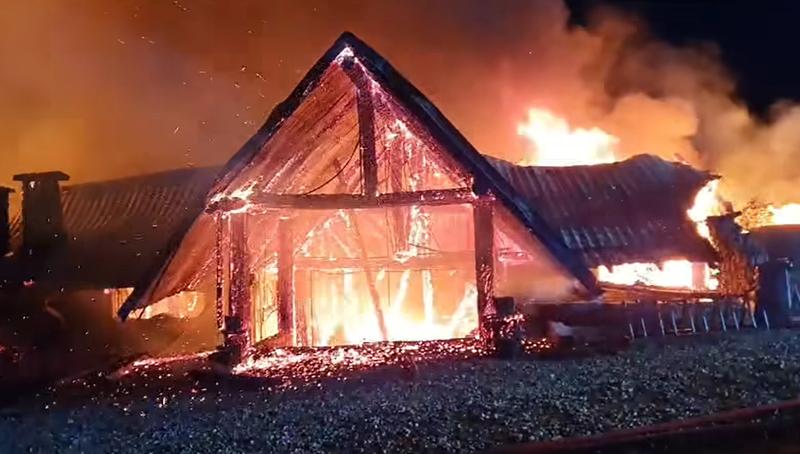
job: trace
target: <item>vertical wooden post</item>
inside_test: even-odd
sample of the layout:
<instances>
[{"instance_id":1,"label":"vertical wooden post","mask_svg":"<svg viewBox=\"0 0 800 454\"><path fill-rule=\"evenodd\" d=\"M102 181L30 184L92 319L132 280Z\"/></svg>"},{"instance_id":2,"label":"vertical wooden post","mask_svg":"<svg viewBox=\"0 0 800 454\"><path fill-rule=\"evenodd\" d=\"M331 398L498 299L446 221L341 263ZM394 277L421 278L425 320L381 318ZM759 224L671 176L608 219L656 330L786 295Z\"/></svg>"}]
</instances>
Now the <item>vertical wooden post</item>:
<instances>
[{"instance_id":1,"label":"vertical wooden post","mask_svg":"<svg viewBox=\"0 0 800 454\"><path fill-rule=\"evenodd\" d=\"M482 197L473 204L475 261L476 273L477 301L480 333L483 333L485 328L485 313L488 306L493 303L494 293L494 211L493 201L489 198Z\"/></svg>"},{"instance_id":2,"label":"vertical wooden post","mask_svg":"<svg viewBox=\"0 0 800 454\"><path fill-rule=\"evenodd\" d=\"M342 66L352 81L357 91L357 111L359 126L359 137L361 148L361 157L364 194L368 196L378 196L378 182L374 124L375 118L374 100L372 95L370 79L359 64L352 58L344 61Z\"/></svg>"},{"instance_id":3,"label":"vertical wooden post","mask_svg":"<svg viewBox=\"0 0 800 454\"><path fill-rule=\"evenodd\" d=\"M224 220L222 212L218 212L215 216L215 232L216 236L215 241L215 289L216 315L217 327L221 332L224 327L224 284L225 280L224 267Z\"/></svg>"},{"instance_id":4,"label":"vertical wooden post","mask_svg":"<svg viewBox=\"0 0 800 454\"><path fill-rule=\"evenodd\" d=\"M305 269L296 269L294 275L294 286L295 290L294 295L294 310L295 318L294 329L297 346L306 346L311 345L308 326L309 312L312 296L310 290L309 279L309 271Z\"/></svg>"},{"instance_id":5,"label":"vertical wooden post","mask_svg":"<svg viewBox=\"0 0 800 454\"><path fill-rule=\"evenodd\" d=\"M277 287L278 331L280 337L294 344L295 311L294 302L294 259L293 252L294 250L291 223L290 219L281 217L278 222L278 255L277 262L278 266Z\"/></svg>"},{"instance_id":6,"label":"vertical wooden post","mask_svg":"<svg viewBox=\"0 0 800 454\"><path fill-rule=\"evenodd\" d=\"M231 244L229 310L230 315L226 320L226 334L228 340L244 350L250 346L251 315L250 274L249 252L247 242L247 213L242 213L231 214Z\"/></svg>"}]
</instances>

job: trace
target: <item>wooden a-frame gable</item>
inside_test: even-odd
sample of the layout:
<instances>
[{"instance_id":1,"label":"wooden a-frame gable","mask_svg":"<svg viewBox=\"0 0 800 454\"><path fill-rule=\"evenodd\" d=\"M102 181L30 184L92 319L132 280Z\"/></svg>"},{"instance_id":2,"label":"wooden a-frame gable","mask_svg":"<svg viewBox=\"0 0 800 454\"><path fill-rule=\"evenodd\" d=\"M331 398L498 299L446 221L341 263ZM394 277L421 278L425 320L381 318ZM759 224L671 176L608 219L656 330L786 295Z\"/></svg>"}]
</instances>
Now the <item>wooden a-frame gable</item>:
<instances>
[{"instance_id":1,"label":"wooden a-frame gable","mask_svg":"<svg viewBox=\"0 0 800 454\"><path fill-rule=\"evenodd\" d=\"M579 256L567 250L560 238L535 211L517 196L509 184L466 140L434 106L384 59L354 35L345 32L313 67L287 99L276 107L262 127L224 167L208 197L205 209L173 239L162 263L144 279L119 311L123 320L133 310L195 285L215 269L214 248L220 246L218 220L221 214L230 215L256 207L311 210L350 209L391 206L467 204L474 205L475 221L475 233L476 266L478 275L492 269L495 260L494 213L502 213L501 223L513 223L519 227L515 233L505 233L504 238L516 237L516 243L534 242L580 287L579 292L588 297L599 293L594 278ZM278 236L278 225L263 228L267 235ZM493 289L478 289L484 300L491 296Z\"/></svg>"}]
</instances>

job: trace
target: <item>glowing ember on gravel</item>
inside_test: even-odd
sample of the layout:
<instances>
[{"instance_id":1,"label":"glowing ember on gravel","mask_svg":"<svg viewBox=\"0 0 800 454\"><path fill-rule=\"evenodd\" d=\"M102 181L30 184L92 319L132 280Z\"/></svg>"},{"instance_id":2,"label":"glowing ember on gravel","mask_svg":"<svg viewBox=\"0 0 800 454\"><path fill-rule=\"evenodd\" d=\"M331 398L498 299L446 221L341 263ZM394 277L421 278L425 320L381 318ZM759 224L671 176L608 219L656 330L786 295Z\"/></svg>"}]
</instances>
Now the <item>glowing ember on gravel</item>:
<instances>
[{"instance_id":1,"label":"glowing ember on gravel","mask_svg":"<svg viewBox=\"0 0 800 454\"><path fill-rule=\"evenodd\" d=\"M295 381L299 379L310 379L332 377L343 373L390 365L410 366L417 362L474 358L484 356L488 353L480 341L472 339L420 342L410 343L378 343L355 346L345 346L321 348L297 348L277 349L254 354L234 369L234 373L243 375L276 378L284 382Z\"/></svg>"}]
</instances>

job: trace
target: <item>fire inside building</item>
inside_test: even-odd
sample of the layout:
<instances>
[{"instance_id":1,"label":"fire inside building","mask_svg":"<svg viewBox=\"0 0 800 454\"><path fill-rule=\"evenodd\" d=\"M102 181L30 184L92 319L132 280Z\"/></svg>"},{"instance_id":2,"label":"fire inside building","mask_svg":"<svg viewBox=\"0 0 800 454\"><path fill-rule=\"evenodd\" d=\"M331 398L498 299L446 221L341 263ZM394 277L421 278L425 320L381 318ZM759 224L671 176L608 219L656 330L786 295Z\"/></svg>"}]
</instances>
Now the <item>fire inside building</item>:
<instances>
[{"instance_id":1,"label":"fire inside building","mask_svg":"<svg viewBox=\"0 0 800 454\"><path fill-rule=\"evenodd\" d=\"M712 192L718 176L645 154L620 162L562 167L521 166L480 154L426 97L371 48L351 34L344 34L320 59L285 101L277 106L259 131L221 168L186 169L111 181L59 186L70 177L60 172L16 175L22 186L22 214L9 220L9 188L1 191L4 220L3 290L8 294L35 292L43 297L80 292L113 318L138 320L164 316L196 320L210 338L240 352L259 342L277 346L316 346L459 338L479 335L488 317L497 312L495 301L512 299L520 313L542 305L611 305L641 301L759 301L761 311L774 324L787 323L796 288L789 268L798 251L780 255L761 231L749 235L734 221L738 214L716 202Z\"/></svg>"}]
</instances>

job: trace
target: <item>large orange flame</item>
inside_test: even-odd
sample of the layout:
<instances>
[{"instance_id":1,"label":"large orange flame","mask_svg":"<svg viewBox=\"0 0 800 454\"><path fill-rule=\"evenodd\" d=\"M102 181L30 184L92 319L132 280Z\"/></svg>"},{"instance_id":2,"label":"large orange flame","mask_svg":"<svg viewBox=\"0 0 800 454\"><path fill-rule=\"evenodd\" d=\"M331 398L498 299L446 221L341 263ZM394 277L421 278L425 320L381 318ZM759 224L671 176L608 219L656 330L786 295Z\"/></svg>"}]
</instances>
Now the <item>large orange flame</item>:
<instances>
[{"instance_id":1,"label":"large orange flame","mask_svg":"<svg viewBox=\"0 0 800 454\"><path fill-rule=\"evenodd\" d=\"M533 148L532 156L525 159L521 164L548 166L563 166L607 163L616 161L615 148L619 142L618 138L596 127L588 129L571 127L566 120L546 110L532 107L528 112L527 121L518 125L517 133L530 141Z\"/></svg>"}]
</instances>

